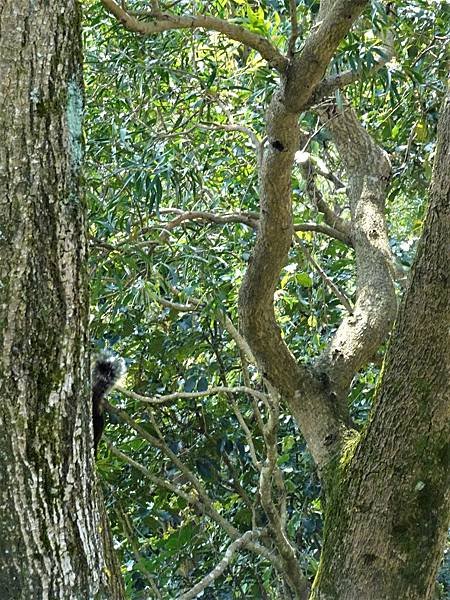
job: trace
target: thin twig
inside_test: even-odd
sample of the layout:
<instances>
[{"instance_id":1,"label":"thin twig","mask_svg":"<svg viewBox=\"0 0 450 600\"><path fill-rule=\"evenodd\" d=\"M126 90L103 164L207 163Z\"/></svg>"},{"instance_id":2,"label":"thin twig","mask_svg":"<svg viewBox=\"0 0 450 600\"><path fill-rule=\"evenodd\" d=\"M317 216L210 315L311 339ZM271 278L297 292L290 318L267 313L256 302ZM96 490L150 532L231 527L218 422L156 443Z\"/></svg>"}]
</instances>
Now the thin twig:
<instances>
[{"instance_id":1,"label":"thin twig","mask_svg":"<svg viewBox=\"0 0 450 600\"><path fill-rule=\"evenodd\" d=\"M233 132L233 131L240 132L246 135L250 138L253 147L257 156L257 160L259 165L261 163L261 159L263 144L258 138L254 131L247 127L242 125L232 123L228 124L212 123L202 123L197 126L203 130L208 131L221 130Z\"/></svg>"},{"instance_id":2,"label":"thin twig","mask_svg":"<svg viewBox=\"0 0 450 600\"><path fill-rule=\"evenodd\" d=\"M238 394L243 393L251 395L260 400L265 401L266 395L250 387L242 386L232 387L220 386L212 387L204 391L196 392L177 392L162 396L148 397L126 389L120 386L116 386L116 390L130 398L144 403L150 405L159 405L171 403L180 399L195 399L218 394Z\"/></svg>"},{"instance_id":3,"label":"thin twig","mask_svg":"<svg viewBox=\"0 0 450 600\"><path fill-rule=\"evenodd\" d=\"M275 545L280 555L286 579L293 590L303 593L308 587L307 581L299 565L295 550L286 533L287 510L286 503L286 492L282 473L278 464L278 454L277 447L280 409L279 408L279 396L276 390L267 382L269 395L267 397L268 419L263 432L267 459L260 472L259 491L262 506L267 517ZM274 498L274 491L276 495L276 502Z\"/></svg>"},{"instance_id":4,"label":"thin twig","mask_svg":"<svg viewBox=\"0 0 450 600\"><path fill-rule=\"evenodd\" d=\"M244 338L239 332L234 325L228 316L222 314L218 316L220 322L231 337L232 337L239 349L245 356L248 361L253 364L256 364L256 361L250 348L248 344Z\"/></svg>"},{"instance_id":5,"label":"thin twig","mask_svg":"<svg viewBox=\"0 0 450 600\"><path fill-rule=\"evenodd\" d=\"M155 300L162 305L168 308L175 310L179 312L194 312L199 309L199 305L189 304L182 304L167 300L159 296L155 296Z\"/></svg>"},{"instance_id":6,"label":"thin twig","mask_svg":"<svg viewBox=\"0 0 450 600\"><path fill-rule=\"evenodd\" d=\"M258 538L260 532L254 531L248 531L229 545L224 556L220 562L199 582L187 592L179 596L178 600L191 600L196 597L202 592L218 578L222 575L225 570L230 564L236 552L247 545L249 542Z\"/></svg>"},{"instance_id":7,"label":"thin twig","mask_svg":"<svg viewBox=\"0 0 450 600\"><path fill-rule=\"evenodd\" d=\"M350 315L353 314L354 307L350 301L339 289L334 282L330 279L322 268L313 257L304 243L298 238L296 238L296 243L301 247L302 251L307 259L314 268L319 274L325 283L332 291L340 301Z\"/></svg>"},{"instance_id":8,"label":"thin twig","mask_svg":"<svg viewBox=\"0 0 450 600\"><path fill-rule=\"evenodd\" d=\"M245 435L253 465L259 472L261 469L261 465L257 457L252 435L241 412L238 404L231 394L229 397L232 404L232 408Z\"/></svg>"},{"instance_id":9,"label":"thin twig","mask_svg":"<svg viewBox=\"0 0 450 600\"><path fill-rule=\"evenodd\" d=\"M156 599L161 600L163 597L155 582L155 576L150 573L145 566L145 562L136 543L133 533L132 527L127 514L124 511L120 505L115 508L116 514L129 545L131 548L134 555L135 559L139 565L139 570L147 580Z\"/></svg>"},{"instance_id":10,"label":"thin twig","mask_svg":"<svg viewBox=\"0 0 450 600\"><path fill-rule=\"evenodd\" d=\"M264 427L264 423L262 415L258 405L258 401L254 396L250 396L251 401L253 406L254 413L259 430L263 435ZM247 360L245 355L241 350L240 354L242 366L243 377L245 386L251 387L250 382L250 376L249 376Z\"/></svg>"},{"instance_id":11,"label":"thin twig","mask_svg":"<svg viewBox=\"0 0 450 600\"><path fill-rule=\"evenodd\" d=\"M186 501L186 503L194 507L204 513L203 508L196 495L187 493L168 481L160 478L156 476L145 467L112 445L110 441L106 438L103 438L110 452L137 470L154 484L160 488L168 490Z\"/></svg>"},{"instance_id":12,"label":"thin twig","mask_svg":"<svg viewBox=\"0 0 450 600\"><path fill-rule=\"evenodd\" d=\"M384 56L369 69L362 67L356 69L352 69L324 78L318 86L308 102L306 107L310 107L316 105L324 98L329 96L337 90L342 89L358 81L363 77L366 79L378 73L394 56L394 43L392 33L388 30L383 46L384 52Z\"/></svg>"},{"instance_id":13,"label":"thin twig","mask_svg":"<svg viewBox=\"0 0 450 600\"><path fill-rule=\"evenodd\" d=\"M314 166L309 158L307 161L300 164L301 171L306 183L306 190L308 195L317 208L324 216L327 225L340 232L345 239L347 244L352 245L350 223L343 219L332 210L324 199L322 194L315 182L315 175Z\"/></svg>"}]
</instances>

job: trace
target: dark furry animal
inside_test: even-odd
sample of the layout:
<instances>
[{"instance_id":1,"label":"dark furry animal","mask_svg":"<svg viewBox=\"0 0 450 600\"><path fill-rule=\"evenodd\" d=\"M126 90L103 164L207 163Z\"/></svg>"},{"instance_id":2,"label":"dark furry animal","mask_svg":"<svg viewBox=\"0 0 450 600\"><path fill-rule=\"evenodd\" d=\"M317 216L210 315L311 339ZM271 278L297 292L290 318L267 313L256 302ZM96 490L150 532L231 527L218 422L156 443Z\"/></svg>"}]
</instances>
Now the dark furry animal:
<instances>
[{"instance_id":1,"label":"dark furry animal","mask_svg":"<svg viewBox=\"0 0 450 600\"><path fill-rule=\"evenodd\" d=\"M126 372L124 360L121 358L110 354L102 353L96 359L92 371L92 400L93 420L94 442L94 453L96 457L98 444L101 438L105 424L104 413L104 399L123 375Z\"/></svg>"}]
</instances>

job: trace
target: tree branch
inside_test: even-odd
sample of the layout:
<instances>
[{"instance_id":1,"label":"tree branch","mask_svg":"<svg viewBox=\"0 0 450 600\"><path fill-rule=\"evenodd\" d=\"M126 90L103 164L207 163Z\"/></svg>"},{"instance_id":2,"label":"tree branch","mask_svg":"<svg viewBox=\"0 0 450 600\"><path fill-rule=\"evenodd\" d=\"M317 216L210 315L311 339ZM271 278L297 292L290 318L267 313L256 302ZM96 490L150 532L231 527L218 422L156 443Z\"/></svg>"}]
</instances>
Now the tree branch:
<instances>
[{"instance_id":1,"label":"tree branch","mask_svg":"<svg viewBox=\"0 0 450 600\"><path fill-rule=\"evenodd\" d=\"M234 556L237 551L246 546L249 542L257 539L260 534L256 531L247 531L247 532L230 544L222 560L215 566L213 570L187 592L181 595L178 600L190 600L197 597L202 592L218 578L222 575L225 570L231 563Z\"/></svg>"},{"instance_id":2,"label":"tree branch","mask_svg":"<svg viewBox=\"0 0 450 600\"><path fill-rule=\"evenodd\" d=\"M262 57L273 67L281 73L285 72L288 62L286 58L264 37L248 30L241 26L228 21L207 15L198 14L194 15L178 15L167 12L148 13L149 22L140 20L125 10L113 0L101 0L103 5L127 30L148 36L169 30L202 28L202 29L215 31L223 34L230 39L237 41L259 52Z\"/></svg>"},{"instance_id":3,"label":"tree branch","mask_svg":"<svg viewBox=\"0 0 450 600\"><path fill-rule=\"evenodd\" d=\"M140 472L141 474L155 485L172 493L183 499L187 504L193 507L201 514L206 514L203 504L200 501L197 495L188 493L181 489L177 486L166 480L156 476L147 468L130 457L111 444L111 443L107 438L103 438L110 452L119 459L128 464Z\"/></svg>"},{"instance_id":4,"label":"tree branch","mask_svg":"<svg viewBox=\"0 0 450 600\"><path fill-rule=\"evenodd\" d=\"M179 399L196 399L219 394L248 394L253 396L257 399L265 402L267 398L266 394L250 387L242 386L231 387L221 386L212 387L204 391L196 392L177 392L161 396L148 397L126 389L121 386L116 386L115 389L124 395L130 398L148 405L159 405L170 404Z\"/></svg>"},{"instance_id":5,"label":"tree branch","mask_svg":"<svg viewBox=\"0 0 450 600\"><path fill-rule=\"evenodd\" d=\"M297 5L296 0L289 0L289 8L291 24L291 32L288 44L288 54L291 58L295 52L296 41L298 37L299 33L298 21L297 16Z\"/></svg>"},{"instance_id":6,"label":"tree branch","mask_svg":"<svg viewBox=\"0 0 450 600\"><path fill-rule=\"evenodd\" d=\"M259 214L246 212L220 214L204 211L188 211L184 212L179 209L161 209L160 212L178 212L180 216L167 223L160 224L164 230L160 236L161 241L167 241L168 232L187 221L202 221L219 224L236 223L240 223L257 230L259 218ZM328 224L308 223L299 223L294 226L294 231L309 231L321 233L330 237L340 240L346 244L351 246L351 240L348 234L348 228L342 227L343 220L338 217L327 205L318 189L314 188L313 200L317 206L319 211L323 213ZM342 229L337 228L329 223L338 223Z\"/></svg>"},{"instance_id":7,"label":"tree branch","mask_svg":"<svg viewBox=\"0 0 450 600\"><path fill-rule=\"evenodd\" d=\"M198 304L183 304L167 300L167 299L158 296L154 299L163 306L170 309L180 312L191 312L200 310Z\"/></svg>"},{"instance_id":8,"label":"tree branch","mask_svg":"<svg viewBox=\"0 0 450 600\"><path fill-rule=\"evenodd\" d=\"M341 111L334 106L335 118L329 121L328 126L348 175L351 219L351 237L355 251L357 274L357 296L352 315L343 320L327 348L317 362L317 367L326 374L343 411L347 411L346 398L349 386L354 375L373 355L388 334L396 314L396 298L391 274L392 258L387 232L384 203L391 167L386 153L376 145L372 138L359 122L353 109L347 107ZM322 117L328 120L329 112Z\"/></svg>"},{"instance_id":9,"label":"tree branch","mask_svg":"<svg viewBox=\"0 0 450 600\"><path fill-rule=\"evenodd\" d=\"M196 491L198 495L198 501L203 507L204 512L220 525L233 539L237 537L238 532L226 519L216 511L211 500L199 479L192 472L178 457L170 448L166 443L153 416L150 412L150 419L154 428L157 433L157 437L151 434L137 423L124 411L108 403L105 403L105 409L110 413L114 414L133 429L141 438L146 440L153 446L160 449L172 462L179 470ZM168 484L163 485L168 489ZM179 493L173 489L174 493Z\"/></svg>"},{"instance_id":10,"label":"tree branch","mask_svg":"<svg viewBox=\"0 0 450 600\"><path fill-rule=\"evenodd\" d=\"M339 89L343 89L348 86L358 81L363 77L367 79L377 73L393 58L394 54L393 37L389 31L383 44L384 50L384 56L369 69L363 67L355 69L351 69L337 74L326 77L319 84L308 102L308 107L313 106L322 101L325 97L329 96Z\"/></svg>"},{"instance_id":11,"label":"tree branch","mask_svg":"<svg viewBox=\"0 0 450 600\"><path fill-rule=\"evenodd\" d=\"M241 335L232 322L226 315L219 315L219 319L221 323L225 329L235 342L238 347L240 351L244 355L248 362L252 364L256 364L256 361L247 342Z\"/></svg>"},{"instance_id":12,"label":"tree branch","mask_svg":"<svg viewBox=\"0 0 450 600\"><path fill-rule=\"evenodd\" d=\"M188 211L180 213L178 217L167 223L164 223L164 230L161 236L161 240L164 241L168 238L166 232L170 231L184 222L198 220L219 224L236 223L241 223L255 229L258 223L253 219L249 217L244 213L231 213L219 214L203 211Z\"/></svg>"},{"instance_id":13,"label":"tree branch","mask_svg":"<svg viewBox=\"0 0 450 600\"><path fill-rule=\"evenodd\" d=\"M308 583L301 570L294 548L286 534L286 492L283 477L278 463L277 438L280 417L278 392L269 386L270 395L265 405L268 411L268 418L263 428L263 433L267 455L267 460L260 471L259 488L261 503L268 520L269 528L272 534L275 545L279 553L284 569L285 577L295 599L306 600L308 593Z\"/></svg>"},{"instance_id":14,"label":"tree branch","mask_svg":"<svg viewBox=\"0 0 450 600\"><path fill-rule=\"evenodd\" d=\"M307 193L312 202L323 215L328 226L339 232L341 240L348 245L352 245L350 233L350 223L340 217L329 207L322 194L315 181L315 170L310 158L300 164L300 169L305 180Z\"/></svg>"},{"instance_id":15,"label":"tree branch","mask_svg":"<svg viewBox=\"0 0 450 600\"><path fill-rule=\"evenodd\" d=\"M332 548L339 547L339 552L323 553L320 569L320 581L316 581L316 598L322 598L331 587L336 598L344 598L349 588L366 589L368 598L385 598L403 596L432 597L438 568L447 536L450 513L448 444L450 421L450 355L449 332L450 298L450 88L440 114L436 151L427 214L407 290L403 297L385 357L383 371L371 417L359 444L343 475L344 483L327 507L329 524L327 544ZM392 535L391 521L387 517L386 506L394 514L401 514L403 523L410 524L398 535ZM389 558L390 577L380 586L381 577L371 575L384 569L378 561L381 555ZM404 566L414 563L420 575L420 592L416 586L417 577L405 580ZM365 540L363 552L375 558L370 572L361 557L361 540ZM359 507L351 511L351 518L343 514L342 506ZM421 502L426 495L426 511Z\"/></svg>"},{"instance_id":16,"label":"tree branch","mask_svg":"<svg viewBox=\"0 0 450 600\"><path fill-rule=\"evenodd\" d=\"M321 233L327 236L341 241L347 245L352 246L352 242L348 235L339 230L334 227L325 224L307 223L302 223L294 225L294 232L314 232Z\"/></svg>"},{"instance_id":17,"label":"tree branch","mask_svg":"<svg viewBox=\"0 0 450 600\"><path fill-rule=\"evenodd\" d=\"M301 246L302 251L308 260L311 264L317 271L325 283L337 297L350 315L353 314L353 307L349 299L345 296L328 276L322 268L313 257L306 246L301 240L297 238L296 243Z\"/></svg>"},{"instance_id":18,"label":"tree branch","mask_svg":"<svg viewBox=\"0 0 450 600\"><path fill-rule=\"evenodd\" d=\"M284 92L284 104L289 111L300 112L306 105L316 87L319 83L338 45L350 30L354 22L362 12L368 2L367 0L336 0L330 9L308 37L302 50L293 59L288 69L288 76Z\"/></svg>"},{"instance_id":19,"label":"tree branch","mask_svg":"<svg viewBox=\"0 0 450 600\"><path fill-rule=\"evenodd\" d=\"M261 471L261 465L259 460L258 460L253 440L252 434L241 412L238 404L231 394L229 396L230 401L232 404L233 410L243 431L245 435L246 439L253 465L257 471Z\"/></svg>"},{"instance_id":20,"label":"tree branch","mask_svg":"<svg viewBox=\"0 0 450 600\"><path fill-rule=\"evenodd\" d=\"M255 356L261 373L281 394L288 404L307 442L314 459L320 470L340 448L345 428L323 386L323 382L307 367L298 364L283 339L274 314L273 297L281 269L285 263L292 241L293 226L292 211L291 175L295 153L300 146L298 115L320 81L336 48L367 4L367 0L336 0L330 11L306 41L303 49L293 57L286 73L286 79L280 89L273 94L267 115L267 135L269 143L264 154L260 177L260 218L257 239L239 294L239 311L244 334Z\"/></svg>"},{"instance_id":21,"label":"tree branch","mask_svg":"<svg viewBox=\"0 0 450 600\"><path fill-rule=\"evenodd\" d=\"M233 397L236 394L247 394L259 400L265 401L265 394L247 386L231 387L221 386L213 387L201 392L179 392L153 398L141 395L117 385L115 389L127 397L136 400L145 404L156 405L173 404L174 401L181 399L193 399L202 398L211 395L224 394L229 397L236 416L246 437L247 443L249 447L253 465L259 470L260 468L250 431L241 413L238 405Z\"/></svg>"},{"instance_id":22,"label":"tree branch","mask_svg":"<svg viewBox=\"0 0 450 600\"><path fill-rule=\"evenodd\" d=\"M155 583L155 576L149 572L145 565L145 561L139 550L128 516L120 505L119 505L114 508L118 520L126 537L128 543L131 548L136 561L139 565L140 570L148 582L148 583L156 600L162 600L163 597Z\"/></svg>"},{"instance_id":23,"label":"tree branch","mask_svg":"<svg viewBox=\"0 0 450 600\"><path fill-rule=\"evenodd\" d=\"M193 487L198 495L197 501L200 505L201 511L213 520L234 540L240 537L239 531L216 510L209 496L200 481L169 447L165 441L157 424L152 413L149 413L150 420L157 434L157 438L144 429L137 423L124 411L106 402L105 409L115 415L134 430L141 438L146 440L153 446L160 449L184 475L186 479ZM272 552L258 543L251 541L247 541L246 547L251 551L269 561L279 572L284 573L280 559ZM183 491L162 480L163 486L168 490L170 485L173 492L179 495ZM136 462L135 465L143 474L146 468ZM133 459L126 458L128 462ZM121 451L115 450L116 454Z\"/></svg>"},{"instance_id":24,"label":"tree branch","mask_svg":"<svg viewBox=\"0 0 450 600\"><path fill-rule=\"evenodd\" d=\"M248 136L251 141L256 154L258 166L261 163L263 151L263 144L258 138L254 131L248 127L238 124L232 123L222 124L216 123L206 124L202 123L198 125L199 128L207 131L222 130L232 132L239 132L244 134Z\"/></svg>"}]
</instances>

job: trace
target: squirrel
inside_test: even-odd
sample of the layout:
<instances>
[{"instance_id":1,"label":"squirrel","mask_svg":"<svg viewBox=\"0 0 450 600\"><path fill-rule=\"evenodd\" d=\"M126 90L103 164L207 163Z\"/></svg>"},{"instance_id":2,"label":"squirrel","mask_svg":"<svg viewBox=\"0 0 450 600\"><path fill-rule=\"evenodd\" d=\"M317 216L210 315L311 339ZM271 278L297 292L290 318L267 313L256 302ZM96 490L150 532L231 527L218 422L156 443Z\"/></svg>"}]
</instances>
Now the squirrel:
<instances>
[{"instance_id":1,"label":"squirrel","mask_svg":"<svg viewBox=\"0 0 450 600\"><path fill-rule=\"evenodd\" d=\"M117 383L126 371L125 363L123 359L109 353L103 352L96 357L92 372L92 400L94 443L94 456L97 456L97 448L103 432L105 424L104 413L104 399Z\"/></svg>"}]
</instances>

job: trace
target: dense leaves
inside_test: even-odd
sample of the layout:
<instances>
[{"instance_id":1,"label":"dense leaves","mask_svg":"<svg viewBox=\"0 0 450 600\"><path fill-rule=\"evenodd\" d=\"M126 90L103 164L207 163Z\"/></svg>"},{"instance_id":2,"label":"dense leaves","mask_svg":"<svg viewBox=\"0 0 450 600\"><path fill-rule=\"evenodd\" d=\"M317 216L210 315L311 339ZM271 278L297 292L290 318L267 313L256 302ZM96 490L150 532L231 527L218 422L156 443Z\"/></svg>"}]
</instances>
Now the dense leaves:
<instances>
[{"instance_id":1,"label":"dense leaves","mask_svg":"<svg viewBox=\"0 0 450 600\"><path fill-rule=\"evenodd\" d=\"M92 331L94 349L109 347L125 357L128 365L127 387L145 396L204 391L212 387L245 385L240 352L222 323L226 314L237 325L237 294L255 236L251 220L258 209L256 140L264 140L263 115L276 81L275 74L255 52L216 33L171 31L148 39L126 32L96 3L88 1L85 16L86 98L86 182L90 211ZM362 78L346 91L364 124L388 153L394 167L388 206L392 247L400 263L408 270L420 230L434 151L437 116L445 84L450 8L448 2L390 2L394 15L387 16L382 2L374 2L340 47L331 66L331 73L361 68ZM231 542L218 525L171 491L157 484L102 446L98 467L103 477L130 598L157 597L156 586L164 597L175 597L212 569ZM259 461L264 459L262 438L256 422L253 401L245 392L232 397L222 393L153 406L118 394L114 399L148 435L157 437L156 422L170 450L200 479L218 513L243 532L265 519L257 494L258 478L246 436L232 405L235 400L251 433ZM353 251L342 242L312 231L299 231L275 296L277 313L285 336L297 358L309 361L323 348L346 309L308 255L351 302L355 292ZM289 414L280 414L278 460L288 493L288 531L309 577L314 577L321 548L322 516L320 486L307 449ZM301 150L318 170L317 185L324 197L344 218L347 213L345 174L313 108L301 118L307 144ZM271 598L283 593L269 563L242 552L203 598ZM241 24L265 36L285 52L291 26L286 2L247 2L208 2L209 13ZM111 444L157 476L193 495L191 484L164 452L114 416L106 433ZM354 381L350 398L356 423L363 423L368 415L382 356ZM322 223L322 218L306 192L301 156L293 174L295 224ZM298 49L314 23L318 1L297 2L299 29ZM383 41L388 27L394 36L395 57L374 75L369 71L385 52ZM174 2L174 12L204 12L203 2ZM214 223L208 215L243 214L243 222ZM135 10L146 10L147 2L127 2ZM250 384L259 389L258 375L250 369ZM183 211L196 211L197 216L182 220Z\"/></svg>"}]
</instances>

